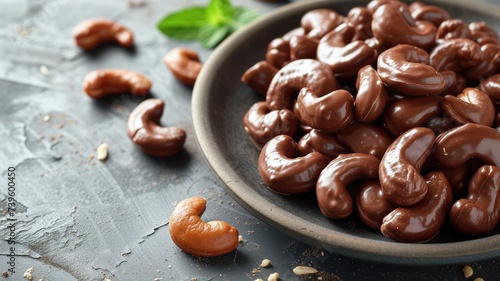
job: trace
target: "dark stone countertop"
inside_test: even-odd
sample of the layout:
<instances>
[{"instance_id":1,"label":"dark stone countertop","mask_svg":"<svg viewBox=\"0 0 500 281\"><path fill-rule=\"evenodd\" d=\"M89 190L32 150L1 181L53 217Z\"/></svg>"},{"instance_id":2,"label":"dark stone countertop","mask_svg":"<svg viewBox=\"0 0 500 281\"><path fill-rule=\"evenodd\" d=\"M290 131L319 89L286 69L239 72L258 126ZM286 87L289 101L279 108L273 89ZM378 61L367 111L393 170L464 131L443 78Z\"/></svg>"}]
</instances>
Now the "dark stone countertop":
<instances>
[{"instance_id":1,"label":"dark stone countertop","mask_svg":"<svg viewBox=\"0 0 500 281\"><path fill-rule=\"evenodd\" d=\"M0 172L0 208L4 212L0 219L0 272L7 271L10 251L7 206L7 169L14 166L16 173L15 273L7 278L0 276L0 280L25 280L22 273L33 267L33 280L244 280L266 279L271 273L278 272L281 280L466 280L461 271L464 264L426 267L392 266L356 260L323 251L294 240L251 215L231 199L207 167L197 145L191 121L191 89L177 82L163 64L162 57L170 49L180 46L191 48L199 52L202 61L206 61L212 51L203 49L196 43L175 41L164 37L155 28L156 22L165 14L195 4L205 4L204 0L144 0L145 5L131 6L122 0L48 0L0 0ZM187 131L187 139L184 151L174 157L159 159L142 154L126 136L125 125L129 113L143 98L120 95L97 101L90 99L81 88L83 77L91 70L110 67L133 69L152 78L153 86L150 96L164 99L165 107L162 124L180 126ZM177 201L195 195L207 197L208 204L204 220L223 219L236 226L245 239L235 252L216 258L197 258L180 251L170 239L167 221ZM82 20L97 17L112 18L133 29L136 48L130 51L111 44L91 52L83 52L74 45L71 33L74 26ZM471 264L475 276L494 281L500 271L500 258ZM251 7L265 13L281 5L250 0L233 0L233 4ZM298 265L309 265L319 270L320 274L298 278L291 270ZM95 147L104 142L109 143L109 158L103 162L96 160ZM270 259L272 267L258 268L264 258Z\"/></svg>"}]
</instances>

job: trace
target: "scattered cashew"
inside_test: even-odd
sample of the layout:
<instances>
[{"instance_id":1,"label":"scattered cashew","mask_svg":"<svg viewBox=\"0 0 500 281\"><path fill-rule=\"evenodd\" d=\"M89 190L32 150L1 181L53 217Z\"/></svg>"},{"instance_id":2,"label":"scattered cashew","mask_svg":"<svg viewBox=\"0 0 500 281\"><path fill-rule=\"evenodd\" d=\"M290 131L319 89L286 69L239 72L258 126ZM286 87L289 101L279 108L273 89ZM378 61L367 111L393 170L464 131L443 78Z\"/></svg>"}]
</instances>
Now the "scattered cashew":
<instances>
[{"instance_id":1,"label":"scattered cashew","mask_svg":"<svg viewBox=\"0 0 500 281\"><path fill-rule=\"evenodd\" d=\"M159 125L162 114L163 114L164 102L159 99L147 99L141 103L130 113L127 124L127 133L130 139L145 153L153 156L162 157L167 157L176 154L182 150L187 135L183 129L176 127L162 127Z\"/></svg>"},{"instance_id":2,"label":"scattered cashew","mask_svg":"<svg viewBox=\"0 0 500 281\"><path fill-rule=\"evenodd\" d=\"M297 145L291 136L284 135L280 135L270 140L262 149L259 158L258 170L265 185L273 191L282 194L298 194L313 191L320 173L327 164L327 161L320 152L312 152L304 156L298 156Z\"/></svg>"},{"instance_id":3,"label":"scattered cashew","mask_svg":"<svg viewBox=\"0 0 500 281\"><path fill-rule=\"evenodd\" d=\"M76 45L88 51L94 49L100 45L107 42L115 42L124 47L129 48L133 46L133 33L125 26L109 19L89 19L78 24L73 30L73 35Z\"/></svg>"},{"instance_id":4,"label":"scattered cashew","mask_svg":"<svg viewBox=\"0 0 500 281\"><path fill-rule=\"evenodd\" d=\"M236 249L238 245L238 239L239 233L236 228L223 221L216 221L204 222L201 218L206 208L206 199L199 197L192 197L183 200L177 204L172 213L169 220L169 228L171 237L174 243L182 250L190 254L201 257L213 257L226 254Z\"/></svg>"},{"instance_id":5,"label":"scattered cashew","mask_svg":"<svg viewBox=\"0 0 500 281\"><path fill-rule=\"evenodd\" d=\"M164 64L168 67L174 76L181 82L189 86L193 86L203 66L199 59L198 54L194 51L186 48L182 48L178 47L173 49L166 54L163 59Z\"/></svg>"},{"instance_id":6,"label":"scattered cashew","mask_svg":"<svg viewBox=\"0 0 500 281\"><path fill-rule=\"evenodd\" d=\"M89 73L85 76L82 86L85 92L91 97L95 99L100 99L106 96L126 93L130 93L135 96L143 96L147 95L152 85L151 81L145 76L137 72L123 69L103 69L99 70L96 70Z\"/></svg>"},{"instance_id":7,"label":"scattered cashew","mask_svg":"<svg viewBox=\"0 0 500 281\"><path fill-rule=\"evenodd\" d=\"M299 120L317 130L329 133L340 131L350 125L354 119L354 100L351 94L347 91L343 89L335 90L319 98L315 92L308 88L302 88L299 94L294 107L294 112Z\"/></svg>"},{"instance_id":8,"label":"scattered cashew","mask_svg":"<svg viewBox=\"0 0 500 281\"><path fill-rule=\"evenodd\" d=\"M475 236L481 236L486 234L495 228L500 219L500 168L495 166L484 165L474 174L469 183L467 198L460 199L454 203L450 211L450 220L454 228L459 232L466 235Z\"/></svg>"},{"instance_id":9,"label":"scattered cashew","mask_svg":"<svg viewBox=\"0 0 500 281\"><path fill-rule=\"evenodd\" d=\"M395 209L384 218L380 229L383 235L388 237L396 241L411 243L420 243L428 241L435 237L439 232L443 223L447 217L449 210L453 203L452 191L447 179L443 173L439 172L431 172L424 177L428 186L428 190L425 196L421 201L414 205L405 207L399 207Z\"/></svg>"},{"instance_id":10,"label":"scattered cashew","mask_svg":"<svg viewBox=\"0 0 500 281\"><path fill-rule=\"evenodd\" d=\"M318 95L316 96L322 96L339 88L337 80L329 67L316 60L310 59L301 59L289 63L279 70L274 77L271 82L266 95L266 100L270 110L283 109L292 109L293 105L293 101L303 87L308 87Z\"/></svg>"},{"instance_id":11,"label":"scattered cashew","mask_svg":"<svg viewBox=\"0 0 500 281\"><path fill-rule=\"evenodd\" d=\"M284 134L285 135L295 136L298 130L298 121L294 113L287 109L269 111L266 101L262 101L256 103L248 110L243 119L244 129L258 147L264 146L268 141L276 136Z\"/></svg>"},{"instance_id":12,"label":"scattered cashew","mask_svg":"<svg viewBox=\"0 0 500 281\"><path fill-rule=\"evenodd\" d=\"M391 201L399 205L404 206L412 205L417 203L423 199L427 193L428 187L424 177L420 174L420 170L425 161L432 151L434 145L435 137L433 131L424 127L417 127L407 131L398 137L388 148L381 161L379 171L379 178L384 195Z\"/></svg>"},{"instance_id":13,"label":"scattered cashew","mask_svg":"<svg viewBox=\"0 0 500 281\"><path fill-rule=\"evenodd\" d=\"M494 165L500 167L500 136L500 132L490 127L472 123L467 123L443 133L436 138L436 143L434 153L437 161L447 167L455 168L463 165L472 158L477 158L489 165Z\"/></svg>"},{"instance_id":14,"label":"scattered cashew","mask_svg":"<svg viewBox=\"0 0 500 281\"><path fill-rule=\"evenodd\" d=\"M316 191L317 199L320 210L324 216L334 219L340 219L345 218L351 215L353 210L353 200L347 188L350 183L362 179L376 179L378 176L378 172L380 160L371 155L359 153L341 154L329 163L321 172L316 185Z\"/></svg>"},{"instance_id":15,"label":"scattered cashew","mask_svg":"<svg viewBox=\"0 0 500 281\"><path fill-rule=\"evenodd\" d=\"M471 123L475 123L488 126L492 126L495 118L495 107L489 96L480 90L475 88L465 88L462 93L456 96L446 95L441 102L442 107L445 113L453 120L460 124Z\"/></svg>"}]
</instances>

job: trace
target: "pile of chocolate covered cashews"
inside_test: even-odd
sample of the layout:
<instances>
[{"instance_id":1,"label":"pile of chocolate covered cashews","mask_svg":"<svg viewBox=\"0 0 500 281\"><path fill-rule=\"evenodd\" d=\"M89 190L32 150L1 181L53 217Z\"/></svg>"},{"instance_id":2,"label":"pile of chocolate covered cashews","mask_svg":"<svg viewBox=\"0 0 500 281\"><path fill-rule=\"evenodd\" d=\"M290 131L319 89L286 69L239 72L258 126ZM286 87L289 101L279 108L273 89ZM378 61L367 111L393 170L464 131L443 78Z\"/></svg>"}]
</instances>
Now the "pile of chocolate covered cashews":
<instances>
[{"instance_id":1,"label":"pile of chocolate covered cashews","mask_svg":"<svg viewBox=\"0 0 500 281\"><path fill-rule=\"evenodd\" d=\"M321 213L331 219L344 219L356 213L367 226L395 241L413 243L427 242L438 234L447 219L457 232L467 237L481 237L490 234L497 227L500 217L500 62L500 39L496 31L484 22L466 22L453 18L441 7L414 2L408 5L396 0L370 1L366 6L352 8L346 16L329 9L316 9L303 14L300 26L269 42L266 56L243 74L242 81L266 99L251 106L243 118L244 127L251 139L261 150L258 162L258 170L265 186L278 194L298 194L315 191Z\"/></svg>"}]
</instances>

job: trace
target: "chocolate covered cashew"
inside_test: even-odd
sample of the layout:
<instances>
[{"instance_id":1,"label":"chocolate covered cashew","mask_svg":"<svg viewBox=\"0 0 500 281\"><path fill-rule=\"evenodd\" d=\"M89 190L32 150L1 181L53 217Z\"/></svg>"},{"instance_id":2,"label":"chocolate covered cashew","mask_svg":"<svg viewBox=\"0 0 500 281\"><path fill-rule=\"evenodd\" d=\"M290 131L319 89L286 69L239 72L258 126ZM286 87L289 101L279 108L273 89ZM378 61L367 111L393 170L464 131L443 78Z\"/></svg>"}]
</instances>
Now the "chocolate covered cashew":
<instances>
[{"instance_id":1,"label":"chocolate covered cashew","mask_svg":"<svg viewBox=\"0 0 500 281\"><path fill-rule=\"evenodd\" d=\"M398 137L388 148L381 161L379 171L379 178L383 192L390 201L402 206L407 206L415 204L422 200L426 195L428 187L424 177L419 173L425 161L432 151L435 139L433 131L424 127L418 127L409 130Z\"/></svg>"},{"instance_id":2,"label":"chocolate covered cashew","mask_svg":"<svg viewBox=\"0 0 500 281\"><path fill-rule=\"evenodd\" d=\"M266 96L266 101L270 110L283 109L292 109L294 101L301 89L306 87L313 91L319 97L331 92L339 88L337 80L329 67L316 60L310 59L301 59L289 63L279 70L271 81Z\"/></svg>"},{"instance_id":3,"label":"chocolate covered cashew","mask_svg":"<svg viewBox=\"0 0 500 281\"><path fill-rule=\"evenodd\" d=\"M382 80L401 94L408 96L418 96L433 95L442 91L446 84L444 76L429 65L429 55L425 50L411 45L403 44L389 49L380 54L378 58L378 72Z\"/></svg>"},{"instance_id":4,"label":"chocolate covered cashew","mask_svg":"<svg viewBox=\"0 0 500 281\"><path fill-rule=\"evenodd\" d=\"M436 138L436 144L434 153L437 161L447 167L454 168L464 165L469 160L473 158L477 158L485 163L489 165L493 165L500 167L500 136L500 132L490 127L472 123L467 123L443 133Z\"/></svg>"},{"instance_id":5,"label":"chocolate covered cashew","mask_svg":"<svg viewBox=\"0 0 500 281\"><path fill-rule=\"evenodd\" d=\"M372 13L365 7L355 7L350 9L345 20L347 24L354 27L355 32L355 36L353 37L353 41L358 40L365 40L373 37L373 34L371 28L372 17Z\"/></svg>"},{"instance_id":6,"label":"chocolate covered cashew","mask_svg":"<svg viewBox=\"0 0 500 281\"><path fill-rule=\"evenodd\" d=\"M370 124L355 122L345 129L342 130L337 133L337 139L348 147L354 152L372 155L381 160L387 149L395 139L386 131L380 127Z\"/></svg>"},{"instance_id":7,"label":"chocolate covered cashew","mask_svg":"<svg viewBox=\"0 0 500 281\"><path fill-rule=\"evenodd\" d=\"M245 71L241 78L242 82L243 82L253 89L260 95L264 97L266 96L267 90L273 78L278 71L279 70L266 61L260 61Z\"/></svg>"},{"instance_id":8,"label":"chocolate covered cashew","mask_svg":"<svg viewBox=\"0 0 500 281\"><path fill-rule=\"evenodd\" d=\"M295 115L292 111L286 109L270 111L265 101L261 101L256 103L248 110L243 119L244 129L258 147L262 147L271 139L282 134L294 137L298 130L298 121Z\"/></svg>"},{"instance_id":9,"label":"chocolate covered cashew","mask_svg":"<svg viewBox=\"0 0 500 281\"><path fill-rule=\"evenodd\" d=\"M108 19L89 19L78 24L73 30L73 35L75 43L81 48L88 51L92 50L102 44L109 42L114 42L126 48L131 48L133 45L133 34L128 28L121 24Z\"/></svg>"},{"instance_id":10,"label":"chocolate covered cashew","mask_svg":"<svg viewBox=\"0 0 500 281\"><path fill-rule=\"evenodd\" d=\"M320 153L329 161L333 160L341 154L344 154L352 152L347 146L340 142L334 134L325 133L317 130L313 129L302 136L298 143L298 151L300 156L304 156L310 153L315 151Z\"/></svg>"},{"instance_id":11,"label":"chocolate covered cashew","mask_svg":"<svg viewBox=\"0 0 500 281\"><path fill-rule=\"evenodd\" d=\"M303 15L301 19L301 26L304 30L306 35L311 38L320 39L326 34L334 29L344 21L344 17L335 11L328 9L316 9L308 12Z\"/></svg>"},{"instance_id":12,"label":"chocolate covered cashew","mask_svg":"<svg viewBox=\"0 0 500 281\"><path fill-rule=\"evenodd\" d=\"M182 48L178 47L171 50L163 57L163 62L169 69L176 78L181 82L189 86L193 86L200 72L203 65L200 61L198 54L194 51L186 48Z\"/></svg>"},{"instance_id":13,"label":"chocolate covered cashew","mask_svg":"<svg viewBox=\"0 0 500 281\"><path fill-rule=\"evenodd\" d=\"M162 157L167 157L179 153L183 148L184 143L186 139L186 134L183 129L176 127L161 127L159 124L163 113L164 103L161 99L147 99L139 104L130 114L127 123L127 133L130 139L145 153L153 156Z\"/></svg>"},{"instance_id":14,"label":"chocolate covered cashew","mask_svg":"<svg viewBox=\"0 0 500 281\"><path fill-rule=\"evenodd\" d=\"M290 60L294 61L300 59L316 59L316 56L318 44L318 40L304 35L295 36L291 37L289 41L290 49Z\"/></svg>"},{"instance_id":15,"label":"chocolate covered cashew","mask_svg":"<svg viewBox=\"0 0 500 281\"><path fill-rule=\"evenodd\" d=\"M89 73L85 76L82 86L87 95L95 99L100 99L106 96L112 95L129 93L135 96L143 96L147 95L152 85L151 81L146 76L134 71L122 69L102 69L100 70L96 70Z\"/></svg>"},{"instance_id":16,"label":"chocolate covered cashew","mask_svg":"<svg viewBox=\"0 0 500 281\"><path fill-rule=\"evenodd\" d=\"M495 29L484 22L471 22L469 25L469 29L471 30L472 38L481 45L490 44L496 44L496 45L500 44L500 37L496 30Z\"/></svg>"},{"instance_id":17,"label":"chocolate covered cashew","mask_svg":"<svg viewBox=\"0 0 500 281\"><path fill-rule=\"evenodd\" d=\"M214 221L204 222L201 218L206 209L206 199L199 197L192 197L183 200L177 204L172 213L169 220L169 228L172 241L182 250L192 255L202 257L212 257L224 255L236 249L239 243L239 233L237 229L224 221Z\"/></svg>"},{"instance_id":18,"label":"chocolate covered cashew","mask_svg":"<svg viewBox=\"0 0 500 281\"><path fill-rule=\"evenodd\" d=\"M496 73L500 68L500 45L496 44L492 44L488 43L481 46L481 50L483 54L484 59L477 64L465 70L461 74L469 81L475 81L479 80L484 79Z\"/></svg>"},{"instance_id":19,"label":"chocolate covered cashew","mask_svg":"<svg viewBox=\"0 0 500 281\"><path fill-rule=\"evenodd\" d=\"M290 46L289 41L282 38L276 38L269 43L266 54L266 60L269 64L278 69L282 68L285 65L290 62L291 58L290 57Z\"/></svg>"},{"instance_id":20,"label":"chocolate covered cashew","mask_svg":"<svg viewBox=\"0 0 500 281\"><path fill-rule=\"evenodd\" d=\"M347 218L352 214L353 208L353 199L348 190L348 185L355 181L363 179L376 179L378 176L378 172L380 160L371 155L359 153L352 153L348 154L342 154L330 162L321 172L316 185L316 194L319 207L323 215L328 218L337 219Z\"/></svg>"},{"instance_id":21,"label":"chocolate covered cashew","mask_svg":"<svg viewBox=\"0 0 500 281\"><path fill-rule=\"evenodd\" d=\"M411 13L412 18L418 21L428 21L432 23L437 27L439 27L441 23L445 21L450 19L450 16L448 12L442 8L438 6L432 5L427 5L417 1L413 2L409 5L409 9Z\"/></svg>"},{"instance_id":22,"label":"chocolate covered cashew","mask_svg":"<svg viewBox=\"0 0 500 281\"><path fill-rule=\"evenodd\" d=\"M441 103L443 110L448 116L459 124L474 123L488 126L492 126L495 118L495 109L493 103L487 94L476 88L465 88L462 93L456 96L446 95L443 99Z\"/></svg>"},{"instance_id":23,"label":"chocolate covered cashew","mask_svg":"<svg viewBox=\"0 0 500 281\"><path fill-rule=\"evenodd\" d=\"M321 97L318 97L317 94L308 88L303 88L300 92L294 107L294 112L299 120L313 128L324 132L331 133L339 131L350 125L354 119L354 101L352 95L347 91L343 89L336 90Z\"/></svg>"},{"instance_id":24,"label":"chocolate covered cashew","mask_svg":"<svg viewBox=\"0 0 500 281\"><path fill-rule=\"evenodd\" d=\"M304 156L298 156L297 144L290 136L284 135L280 135L270 140L263 148L260 153L258 163L258 170L264 184L273 191L282 194L298 194L313 191L320 173L327 164L327 161L320 152L312 152Z\"/></svg>"},{"instance_id":25,"label":"chocolate covered cashew","mask_svg":"<svg viewBox=\"0 0 500 281\"><path fill-rule=\"evenodd\" d=\"M463 20L457 19L451 19L442 22L439 26L436 35L436 42L441 43L449 39L463 38L464 39L473 39L472 34L467 24L462 21Z\"/></svg>"},{"instance_id":26,"label":"chocolate covered cashew","mask_svg":"<svg viewBox=\"0 0 500 281\"><path fill-rule=\"evenodd\" d=\"M496 107L500 107L500 74L495 74L485 79L480 82L479 89L489 96L492 101L495 105Z\"/></svg>"},{"instance_id":27,"label":"chocolate covered cashew","mask_svg":"<svg viewBox=\"0 0 500 281\"><path fill-rule=\"evenodd\" d=\"M356 193L356 207L357 213L361 220L369 227L375 230L380 230L380 226L382 225L383 218L398 206L386 198L382 191L380 184L378 180L364 180L361 184Z\"/></svg>"},{"instance_id":28,"label":"chocolate covered cashew","mask_svg":"<svg viewBox=\"0 0 500 281\"><path fill-rule=\"evenodd\" d=\"M442 97L438 96L423 96L419 97L405 97L390 104L387 108L384 114L384 123L388 131L397 137L408 130L415 127L421 127L432 118L439 115L442 112L441 107L441 103Z\"/></svg>"},{"instance_id":29,"label":"chocolate covered cashew","mask_svg":"<svg viewBox=\"0 0 500 281\"><path fill-rule=\"evenodd\" d=\"M356 118L359 122L368 123L374 122L376 120L383 114L388 98L387 90L383 82L375 69L372 66L368 65L359 70L356 85L357 93L355 99L355 114Z\"/></svg>"},{"instance_id":30,"label":"chocolate covered cashew","mask_svg":"<svg viewBox=\"0 0 500 281\"><path fill-rule=\"evenodd\" d=\"M445 175L439 172L431 172L424 177L428 186L428 190L424 198L419 202L414 205L405 207L399 207L395 209L384 218L380 229L383 235L396 241L411 243L420 243L428 241L435 237L439 232L444 222L453 203L451 188Z\"/></svg>"},{"instance_id":31,"label":"chocolate covered cashew","mask_svg":"<svg viewBox=\"0 0 500 281\"><path fill-rule=\"evenodd\" d=\"M440 72L447 70L458 72L478 64L483 58L483 54L479 45L472 40L461 38L457 38L455 39L449 39L445 40L434 48L430 53L429 60L429 64L436 70Z\"/></svg>"},{"instance_id":32,"label":"chocolate covered cashew","mask_svg":"<svg viewBox=\"0 0 500 281\"><path fill-rule=\"evenodd\" d=\"M401 5L399 7L395 5L387 4L377 8L373 15L372 28L373 35L384 44L388 48L393 47L399 44L409 44L413 46L427 50L431 49L435 44L435 37L437 29L433 23L426 21L415 21L411 16L408 8Z\"/></svg>"},{"instance_id":33,"label":"chocolate covered cashew","mask_svg":"<svg viewBox=\"0 0 500 281\"><path fill-rule=\"evenodd\" d=\"M465 235L474 236L482 236L487 234L495 228L499 221L500 217L500 168L496 166L485 165L480 168L473 176L470 181L468 188L468 196L457 201L453 205L450 211L450 220L454 228L459 232Z\"/></svg>"},{"instance_id":34,"label":"chocolate covered cashew","mask_svg":"<svg viewBox=\"0 0 500 281\"><path fill-rule=\"evenodd\" d=\"M355 76L362 67L372 64L377 59L377 52L365 42L360 40L352 41L357 31L350 25L343 23L329 33L322 37L318 45L317 54L317 59L321 62L329 66L339 79L344 80Z\"/></svg>"}]
</instances>

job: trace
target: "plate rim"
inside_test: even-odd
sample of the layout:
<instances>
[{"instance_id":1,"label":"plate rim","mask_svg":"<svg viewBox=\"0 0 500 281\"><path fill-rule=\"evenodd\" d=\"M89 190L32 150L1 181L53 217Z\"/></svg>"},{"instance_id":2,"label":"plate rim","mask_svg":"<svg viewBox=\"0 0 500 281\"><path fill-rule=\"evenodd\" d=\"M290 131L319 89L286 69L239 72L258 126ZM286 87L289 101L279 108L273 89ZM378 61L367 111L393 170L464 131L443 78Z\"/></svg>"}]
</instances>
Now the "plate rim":
<instances>
[{"instance_id":1,"label":"plate rim","mask_svg":"<svg viewBox=\"0 0 500 281\"><path fill-rule=\"evenodd\" d=\"M253 215L291 237L307 244L348 257L374 262L404 265L440 265L472 262L500 256L500 234L461 242L421 244L405 243L389 241L376 241L376 246L371 239L336 232L332 234L332 230L325 227L314 225L314 229L307 227L291 230L292 226L298 223L308 227L311 223L304 219L294 215L292 219L284 219L291 215L270 201L268 206L262 206L262 198L250 188L245 188L241 186L243 179L224 159L220 150L215 143L214 134L211 126L207 126L205 117L209 115L209 97L205 94L204 89L208 89L211 81L215 76L220 64L231 50L233 45L239 45L246 40L245 34L254 32L289 15L304 11L311 8L334 3L342 3L353 2L349 0L310 0L286 4L265 15L231 35L216 48L205 63L193 88L192 105L192 113L193 127L198 146L205 161L212 172L221 183L224 189L241 205ZM489 3L471 3L466 0L443 0L441 1L423 1L428 3L445 4L452 5L490 15L500 20L500 7ZM318 238L323 239L328 236L330 243L322 243ZM451 245L457 246L460 250L458 254ZM411 244L411 252L407 249Z\"/></svg>"}]
</instances>

